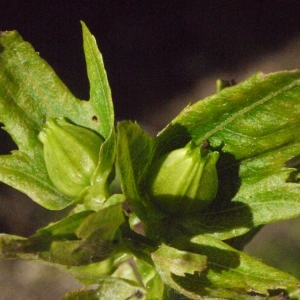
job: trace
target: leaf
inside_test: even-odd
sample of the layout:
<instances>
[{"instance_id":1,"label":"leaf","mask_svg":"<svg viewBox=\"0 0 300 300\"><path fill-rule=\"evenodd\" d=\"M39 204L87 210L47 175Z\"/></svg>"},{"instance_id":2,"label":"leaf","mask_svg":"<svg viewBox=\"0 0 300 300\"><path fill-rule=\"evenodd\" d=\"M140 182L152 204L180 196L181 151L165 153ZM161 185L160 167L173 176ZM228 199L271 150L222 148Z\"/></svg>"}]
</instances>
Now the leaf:
<instances>
[{"instance_id":1,"label":"leaf","mask_svg":"<svg viewBox=\"0 0 300 300\"><path fill-rule=\"evenodd\" d=\"M81 222L80 226L76 230L76 234L79 238L84 239L88 238L92 234L97 231L97 239L112 240L121 224L124 222L124 218L122 208L122 203L118 203L120 204L113 205L103 209L93 214L89 215L85 220Z\"/></svg>"},{"instance_id":2,"label":"leaf","mask_svg":"<svg viewBox=\"0 0 300 300\"><path fill-rule=\"evenodd\" d=\"M296 288L291 289L287 290L290 292L288 294L291 300L299 300L300 298L300 288L298 287Z\"/></svg>"},{"instance_id":3,"label":"leaf","mask_svg":"<svg viewBox=\"0 0 300 300\"><path fill-rule=\"evenodd\" d=\"M176 290L180 293L188 297L193 296L193 294L179 284L173 280L173 276L185 277L187 273L193 274L195 273L200 274L206 267L207 261L205 256L176 249L163 244L162 244L156 252L152 253L152 258L158 273L161 277L164 282L172 288Z\"/></svg>"},{"instance_id":4,"label":"leaf","mask_svg":"<svg viewBox=\"0 0 300 300\"><path fill-rule=\"evenodd\" d=\"M25 259L36 259L55 264L60 264L66 266L80 266L109 260L103 264L105 269L101 268L101 272L112 272L115 268L114 259L121 256L125 257L120 234L118 230L120 226L124 221L121 203L106 208L98 212L86 211L77 213L39 230L27 239L16 239L7 235L2 235L0 239L1 258L19 257Z\"/></svg>"},{"instance_id":5,"label":"leaf","mask_svg":"<svg viewBox=\"0 0 300 300\"><path fill-rule=\"evenodd\" d=\"M91 179L91 185L88 194L84 199L84 203L78 206L82 206L82 209L92 209L96 211L104 207L104 202L106 202L110 195L109 190L109 186L114 178L114 174L116 151L116 139L114 129L112 129L111 133L107 140L103 143L100 149L98 165Z\"/></svg>"},{"instance_id":6,"label":"leaf","mask_svg":"<svg viewBox=\"0 0 300 300\"><path fill-rule=\"evenodd\" d=\"M199 235L189 240L180 238L172 243L176 248L164 245L151 255L158 271L165 283L182 294L193 299L251 299L249 292L253 294L253 299L257 299L255 293L268 296L271 290L284 289L297 286L299 282L297 279L290 275L268 266L242 252L238 251L219 240L209 236Z\"/></svg>"},{"instance_id":7,"label":"leaf","mask_svg":"<svg viewBox=\"0 0 300 300\"><path fill-rule=\"evenodd\" d=\"M175 294L171 292L175 290L171 290L166 284L165 285L161 278L157 273L147 284L146 287L147 291L147 295L146 300L171 300L182 299L182 295L178 294L174 295ZM179 295L180 298L175 297Z\"/></svg>"},{"instance_id":8,"label":"leaf","mask_svg":"<svg viewBox=\"0 0 300 300\"><path fill-rule=\"evenodd\" d=\"M74 258L70 253L75 247L80 245L80 241L77 237L75 233L76 230L80 225L89 215L93 213L92 211L85 211L67 217L55 223L53 223L45 227L38 230L37 233L28 238L21 237L5 234L0 235L0 259L19 258L30 260L37 259L48 261L53 263L59 260L56 256L62 256L66 260L61 263L70 264L77 264L80 259L79 257ZM57 255L51 247L53 242L57 246L64 247L63 252ZM65 244L61 243L65 241Z\"/></svg>"},{"instance_id":9,"label":"leaf","mask_svg":"<svg viewBox=\"0 0 300 300\"><path fill-rule=\"evenodd\" d=\"M47 226L38 230L36 234L43 235L49 235L53 237L59 237L66 238L71 236L72 237L76 236L77 239L76 231L87 217L96 213L94 211L85 211L74 214L71 215L54 223L51 223Z\"/></svg>"},{"instance_id":10,"label":"leaf","mask_svg":"<svg viewBox=\"0 0 300 300\"><path fill-rule=\"evenodd\" d=\"M189 229L195 234L200 232L213 235L221 239L226 239L241 235L260 225L296 217L300 215L300 186L297 180L296 158L300 152L300 137L298 133L300 116L300 72L295 70L290 72L282 72L266 75L259 73L249 79L243 83L223 90L217 94L196 103L184 109L159 135L156 142L156 156L183 146L191 139L200 144L208 140L212 148L216 149L221 152L218 166L219 180L219 191L216 199L211 207L198 218L184 220L184 226Z\"/></svg>"},{"instance_id":11,"label":"leaf","mask_svg":"<svg viewBox=\"0 0 300 300\"><path fill-rule=\"evenodd\" d=\"M78 290L74 291L71 291L73 292L69 293L62 298L60 299L63 300L98 300L99 298L97 295L97 291L95 290Z\"/></svg>"},{"instance_id":12,"label":"leaf","mask_svg":"<svg viewBox=\"0 0 300 300\"><path fill-rule=\"evenodd\" d=\"M28 195L33 200L42 206L52 210L61 209L71 204L74 200L74 199L63 194L54 187L48 176L44 162L41 154L42 150L41 145L37 144L35 146L35 153L39 149L41 153L34 154L34 158L27 156L24 152L18 151L13 151L12 155L4 155L0 156L0 181L1 181L15 188Z\"/></svg>"},{"instance_id":13,"label":"leaf","mask_svg":"<svg viewBox=\"0 0 300 300\"><path fill-rule=\"evenodd\" d=\"M110 136L112 131L114 127L114 114L113 105L111 97L111 93L104 65L102 56L98 49L96 41L94 37L90 32L85 23L81 21L83 33L84 47L85 57L87 62L87 66L88 76L90 84L90 103L93 109L97 112L97 116L93 116L93 120L99 124L99 131L106 140Z\"/></svg>"},{"instance_id":14,"label":"leaf","mask_svg":"<svg viewBox=\"0 0 300 300\"><path fill-rule=\"evenodd\" d=\"M37 136L41 130L46 117L66 117L75 124L95 130L105 137L112 136L114 117L110 91L105 72L102 59L94 39L84 24L82 22L84 45L88 74L90 82L90 101L81 101L75 98L72 94L56 75L50 66L38 55L30 44L24 41L16 31L0 33L0 122L5 124L4 129L10 134L17 145L19 150L10 155L0 156L0 180L25 193L39 204L49 209L61 209L71 204L75 199L66 196L59 192L53 185L47 174L43 158L43 150L42 145ZM104 145L106 156L107 162L112 169L111 162L115 159L107 156L110 149L111 156L115 156L114 146L111 142ZM109 166L102 167L107 170Z\"/></svg>"},{"instance_id":15,"label":"leaf","mask_svg":"<svg viewBox=\"0 0 300 300\"><path fill-rule=\"evenodd\" d=\"M112 300L110 299L119 300L141 300L145 299L145 289L129 281L124 280L116 278L106 278L101 284L99 288L91 290L84 290L74 291L62 298L62 300L101 300Z\"/></svg>"},{"instance_id":16,"label":"leaf","mask_svg":"<svg viewBox=\"0 0 300 300\"><path fill-rule=\"evenodd\" d=\"M120 170L120 175L123 192L127 199L129 204L140 220L146 222L152 219L161 217L161 213L153 206L149 200L145 190L143 187L143 181L147 172L152 159L154 143L150 136L143 132L137 123L133 123L128 121L124 121L119 123L117 128L118 132L117 147L117 163Z\"/></svg>"}]
</instances>

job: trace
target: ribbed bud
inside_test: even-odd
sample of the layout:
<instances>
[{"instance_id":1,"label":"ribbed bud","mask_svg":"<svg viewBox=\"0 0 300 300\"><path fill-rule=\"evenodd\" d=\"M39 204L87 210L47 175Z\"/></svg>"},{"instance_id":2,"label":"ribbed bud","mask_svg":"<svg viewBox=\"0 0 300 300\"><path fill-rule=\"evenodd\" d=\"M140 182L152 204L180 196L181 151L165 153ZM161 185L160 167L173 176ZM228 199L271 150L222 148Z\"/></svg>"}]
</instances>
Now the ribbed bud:
<instances>
[{"instance_id":1,"label":"ribbed bud","mask_svg":"<svg viewBox=\"0 0 300 300\"><path fill-rule=\"evenodd\" d=\"M69 196L78 198L90 185L90 181L98 163L100 147L104 140L102 137L89 129L72 124L63 119L52 119L48 118L43 129L38 136L44 147L44 159L49 176L55 187L64 194Z\"/></svg>"},{"instance_id":2,"label":"ribbed bud","mask_svg":"<svg viewBox=\"0 0 300 300\"><path fill-rule=\"evenodd\" d=\"M178 215L178 214L195 213L206 207L215 198L218 187L218 179L216 166L219 156L219 152L213 152L203 147L196 147L193 143L189 143L183 148L175 150L159 158L152 166L149 173L149 191L150 197L155 204L166 213Z\"/></svg>"}]
</instances>

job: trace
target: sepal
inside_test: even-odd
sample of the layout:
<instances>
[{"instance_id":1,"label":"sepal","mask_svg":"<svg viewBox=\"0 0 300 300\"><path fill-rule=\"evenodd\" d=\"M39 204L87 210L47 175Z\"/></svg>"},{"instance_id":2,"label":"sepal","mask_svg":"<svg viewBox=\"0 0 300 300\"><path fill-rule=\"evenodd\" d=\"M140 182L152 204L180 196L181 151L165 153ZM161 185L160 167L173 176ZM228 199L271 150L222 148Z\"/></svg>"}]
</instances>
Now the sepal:
<instances>
[{"instance_id":1,"label":"sepal","mask_svg":"<svg viewBox=\"0 0 300 300\"><path fill-rule=\"evenodd\" d=\"M43 129L39 134L39 138L44 147L44 158L48 174L55 187L63 193L69 196L78 198L82 194L89 188L92 177L98 164L100 148L104 140L101 136L89 129L72 124L61 118L59 119L54 119L48 118Z\"/></svg>"},{"instance_id":2,"label":"sepal","mask_svg":"<svg viewBox=\"0 0 300 300\"><path fill-rule=\"evenodd\" d=\"M218 187L218 178L216 166L219 157L219 153L210 151L204 146L196 146L192 141L183 148L177 149L159 158L150 168L148 180L148 184L150 197L153 202L166 213L175 214L181 214L191 212L197 212L206 207L215 198Z\"/></svg>"}]
</instances>

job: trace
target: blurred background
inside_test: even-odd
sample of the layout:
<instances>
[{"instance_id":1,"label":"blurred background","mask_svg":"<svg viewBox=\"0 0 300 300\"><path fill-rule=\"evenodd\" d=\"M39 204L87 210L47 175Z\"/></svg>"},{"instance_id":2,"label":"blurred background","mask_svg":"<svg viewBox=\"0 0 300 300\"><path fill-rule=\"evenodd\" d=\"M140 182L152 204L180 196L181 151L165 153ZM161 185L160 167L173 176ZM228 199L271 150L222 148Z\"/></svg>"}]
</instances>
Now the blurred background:
<instances>
[{"instance_id":1,"label":"blurred background","mask_svg":"<svg viewBox=\"0 0 300 300\"><path fill-rule=\"evenodd\" d=\"M150 133L154 135L161 129L188 104L215 93L215 80L219 78L240 82L259 71L266 73L300 68L300 2L290 0L280 1L105 1L12 1L1 0L0 5L0 31L17 30L53 68L74 94L81 99L88 99L89 87L86 74L82 43L80 20L84 21L95 36L103 56L112 92L117 120L128 119L136 120ZM0 261L0 300L5 299L41 299L50 300L58 299L68 291L80 286L73 278L59 272L55 269L30 262ZM300 277L300 219L296 219L266 226L247 247L246 251L274 266ZM59 219L63 212L49 212L34 203L24 195L2 184L0 188L0 232L26 236L33 234L37 228L47 225L50 221ZM6 154L16 147L7 134L1 129L0 134L0 154Z\"/></svg>"}]
</instances>

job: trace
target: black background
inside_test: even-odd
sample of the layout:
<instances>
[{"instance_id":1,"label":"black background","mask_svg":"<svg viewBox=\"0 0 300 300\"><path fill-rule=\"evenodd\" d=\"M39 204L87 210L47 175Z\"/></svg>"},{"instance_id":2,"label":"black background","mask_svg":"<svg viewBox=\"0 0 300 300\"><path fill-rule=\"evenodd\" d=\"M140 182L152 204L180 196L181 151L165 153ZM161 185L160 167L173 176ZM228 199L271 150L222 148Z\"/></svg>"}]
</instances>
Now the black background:
<instances>
[{"instance_id":1,"label":"black background","mask_svg":"<svg viewBox=\"0 0 300 300\"><path fill-rule=\"evenodd\" d=\"M300 31L300 1L91 1L2 1L0 5L0 30L18 30L25 40L29 41L54 69L75 95L82 99L88 98L88 84L82 47L80 20L84 21L95 36L104 59L113 95L117 119L139 119L165 101L190 88L198 80L212 72L220 70L230 70L270 51L274 51Z\"/></svg>"}]
</instances>

